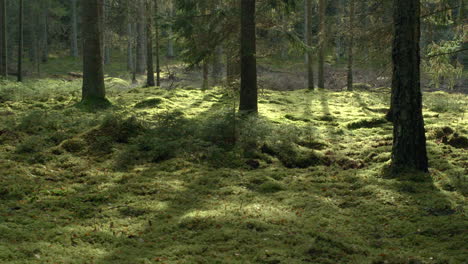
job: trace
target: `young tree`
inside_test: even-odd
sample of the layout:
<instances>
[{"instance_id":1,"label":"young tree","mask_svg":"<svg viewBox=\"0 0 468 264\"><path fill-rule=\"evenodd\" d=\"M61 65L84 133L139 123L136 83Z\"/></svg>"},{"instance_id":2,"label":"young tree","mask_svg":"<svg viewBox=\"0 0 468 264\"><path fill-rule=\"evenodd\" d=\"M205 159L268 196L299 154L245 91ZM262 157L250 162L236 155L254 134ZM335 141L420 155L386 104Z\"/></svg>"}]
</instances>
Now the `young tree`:
<instances>
[{"instance_id":1,"label":"young tree","mask_svg":"<svg viewBox=\"0 0 468 264\"><path fill-rule=\"evenodd\" d=\"M18 55L17 74L17 81L22 83L23 79L22 69L23 51L23 0L19 0L19 18L18 41Z\"/></svg>"},{"instance_id":2,"label":"young tree","mask_svg":"<svg viewBox=\"0 0 468 264\"><path fill-rule=\"evenodd\" d=\"M321 88L325 88L324 69L325 50L326 40L326 25L325 18L326 4L326 0L319 0L319 49L318 74L318 87Z\"/></svg>"},{"instance_id":3,"label":"young tree","mask_svg":"<svg viewBox=\"0 0 468 264\"><path fill-rule=\"evenodd\" d=\"M422 96L420 86L420 50L419 46L420 38L420 0L395 0L394 5L394 30L393 51L392 55L393 65L392 94L392 115L394 127L393 132L393 138L392 161L391 168L394 173L398 173L408 169L428 172L428 164L424 123L422 112Z\"/></svg>"},{"instance_id":4,"label":"young tree","mask_svg":"<svg viewBox=\"0 0 468 264\"><path fill-rule=\"evenodd\" d=\"M7 78L8 75L7 50L7 6L6 4L7 0L0 0L0 24L1 28L0 45L1 50L0 51L0 76L3 78Z\"/></svg>"},{"instance_id":5,"label":"young tree","mask_svg":"<svg viewBox=\"0 0 468 264\"><path fill-rule=\"evenodd\" d=\"M240 101L239 109L241 112L252 113L258 113L257 71L256 66L256 38L255 9L256 0L241 0L241 78Z\"/></svg>"},{"instance_id":6,"label":"young tree","mask_svg":"<svg viewBox=\"0 0 468 264\"><path fill-rule=\"evenodd\" d=\"M305 27L306 43L309 49L307 52L307 69L308 85L308 89L313 90L314 88L313 64L313 51L311 50L313 43L312 29L313 25L312 17L313 15L313 5L312 0L306 0L306 10L305 21L306 19Z\"/></svg>"},{"instance_id":7,"label":"young tree","mask_svg":"<svg viewBox=\"0 0 468 264\"><path fill-rule=\"evenodd\" d=\"M102 0L82 0L82 19L83 23L82 27L83 47L83 75L82 98L82 104L100 107L105 106L109 104L105 97L105 89L103 69L103 57L101 45L101 29L102 24L100 23L102 14Z\"/></svg>"},{"instance_id":8,"label":"young tree","mask_svg":"<svg viewBox=\"0 0 468 264\"><path fill-rule=\"evenodd\" d=\"M349 33L348 52L348 59L347 86L347 90L352 92L353 88L353 59L354 37L354 27L355 5L355 0L350 0L349 5L350 5L349 10L349 30L348 35Z\"/></svg>"}]
</instances>

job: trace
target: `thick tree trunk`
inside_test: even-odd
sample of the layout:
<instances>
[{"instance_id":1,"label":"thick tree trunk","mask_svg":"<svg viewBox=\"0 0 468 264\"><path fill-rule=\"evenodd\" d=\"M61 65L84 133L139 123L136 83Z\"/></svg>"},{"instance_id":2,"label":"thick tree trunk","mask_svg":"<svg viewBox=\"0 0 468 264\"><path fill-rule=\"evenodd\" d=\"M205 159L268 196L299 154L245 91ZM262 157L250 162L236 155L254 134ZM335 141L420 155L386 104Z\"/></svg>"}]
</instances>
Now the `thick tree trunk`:
<instances>
[{"instance_id":1,"label":"thick tree trunk","mask_svg":"<svg viewBox=\"0 0 468 264\"><path fill-rule=\"evenodd\" d=\"M18 82L22 82L23 80L22 66L23 56L23 0L19 0L19 20L18 39L18 50L17 79Z\"/></svg>"},{"instance_id":2,"label":"thick tree trunk","mask_svg":"<svg viewBox=\"0 0 468 264\"><path fill-rule=\"evenodd\" d=\"M393 121L394 125L393 134L392 165L391 165L393 173L397 173L407 170L416 170L426 172L428 171L428 162L426 150L426 142L424 124L422 113L422 96L420 86L420 0L395 0L394 5L394 34L392 58L393 62L392 99Z\"/></svg>"},{"instance_id":3,"label":"thick tree trunk","mask_svg":"<svg viewBox=\"0 0 468 264\"><path fill-rule=\"evenodd\" d=\"M83 0L82 3L82 16L83 58L83 75L82 98L83 103L92 105L106 103L105 94L105 89L103 67L103 59L101 39L102 29L102 25L101 21L102 15L102 0Z\"/></svg>"},{"instance_id":4,"label":"thick tree trunk","mask_svg":"<svg viewBox=\"0 0 468 264\"><path fill-rule=\"evenodd\" d=\"M255 12L256 8L255 6L256 0L241 0L241 81L240 100L239 109L241 112L252 113L258 113L258 101L257 80L256 57L256 35Z\"/></svg>"},{"instance_id":5,"label":"thick tree trunk","mask_svg":"<svg viewBox=\"0 0 468 264\"><path fill-rule=\"evenodd\" d=\"M152 29L153 25L152 16L152 7L151 2L148 1L146 4L146 9L148 13L147 16L146 20L146 24L147 32L146 31L147 39L147 45L146 49L147 51L147 81L146 86L151 87L155 86L154 70L153 59L153 42Z\"/></svg>"},{"instance_id":6,"label":"thick tree trunk","mask_svg":"<svg viewBox=\"0 0 468 264\"><path fill-rule=\"evenodd\" d=\"M318 69L318 87L323 89L324 87L325 89L324 68L325 53L326 37L325 11L326 9L326 0L319 0L319 32L320 30L319 37L319 59L318 64L319 62Z\"/></svg>"},{"instance_id":7,"label":"thick tree trunk","mask_svg":"<svg viewBox=\"0 0 468 264\"><path fill-rule=\"evenodd\" d=\"M312 49L313 43L312 29L313 25L312 21L313 11L313 5L312 0L306 0L306 14L305 18L306 20L305 31L306 39L306 43L309 49L306 54L307 69L308 87L309 90L314 90L314 83L313 62L313 53Z\"/></svg>"},{"instance_id":8,"label":"thick tree trunk","mask_svg":"<svg viewBox=\"0 0 468 264\"><path fill-rule=\"evenodd\" d=\"M348 54L348 59L347 80L347 90L352 92L353 88L353 59L354 37L354 26L355 4L355 0L350 0L349 17L349 33Z\"/></svg>"},{"instance_id":9,"label":"thick tree trunk","mask_svg":"<svg viewBox=\"0 0 468 264\"><path fill-rule=\"evenodd\" d=\"M8 0L0 0L0 27L1 32L0 39L0 76L3 78L7 78L8 74L8 60L7 49L8 51L7 44L7 8L6 1Z\"/></svg>"},{"instance_id":10,"label":"thick tree trunk","mask_svg":"<svg viewBox=\"0 0 468 264\"><path fill-rule=\"evenodd\" d=\"M71 56L76 58L79 56L78 51L78 38L77 15L76 0L71 0L71 39L70 37L71 45L70 54Z\"/></svg>"}]
</instances>

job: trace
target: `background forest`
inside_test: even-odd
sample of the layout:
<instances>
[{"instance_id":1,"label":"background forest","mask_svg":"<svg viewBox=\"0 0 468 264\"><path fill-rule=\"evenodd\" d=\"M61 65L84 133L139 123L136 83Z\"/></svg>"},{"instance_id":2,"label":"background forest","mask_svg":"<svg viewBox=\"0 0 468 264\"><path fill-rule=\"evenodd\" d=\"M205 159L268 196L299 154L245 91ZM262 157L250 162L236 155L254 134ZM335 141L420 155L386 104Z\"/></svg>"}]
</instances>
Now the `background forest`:
<instances>
[{"instance_id":1,"label":"background forest","mask_svg":"<svg viewBox=\"0 0 468 264\"><path fill-rule=\"evenodd\" d=\"M468 127L467 111L468 75L467 6L464 0L47 0L0 0L0 263L288 263L370 263L374 264L467 263Z\"/></svg>"}]
</instances>

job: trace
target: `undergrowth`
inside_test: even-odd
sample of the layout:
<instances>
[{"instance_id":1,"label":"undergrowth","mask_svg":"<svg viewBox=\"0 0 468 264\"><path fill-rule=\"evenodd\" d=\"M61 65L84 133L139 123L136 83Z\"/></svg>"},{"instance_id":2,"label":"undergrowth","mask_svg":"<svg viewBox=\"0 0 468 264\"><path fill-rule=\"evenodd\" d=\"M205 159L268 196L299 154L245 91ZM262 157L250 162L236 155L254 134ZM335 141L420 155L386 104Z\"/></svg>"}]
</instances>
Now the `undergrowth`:
<instances>
[{"instance_id":1,"label":"undergrowth","mask_svg":"<svg viewBox=\"0 0 468 264\"><path fill-rule=\"evenodd\" d=\"M220 87L204 92L195 89L109 88L109 98L114 107L96 112L83 111L75 106L79 99L80 81L64 82L50 79L26 84L5 83L0 90L0 231L0 263L314 263L464 263L468 257L465 248L467 177L466 139L468 123L464 115L466 96L442 93L426 94L425 112L431 180L420 182L382 178L384 169L390 161L392 125L383 119L386 104L381 95L389 90L341 92L295 90L287 92L264 90L261 97L258 117L240 118L234 114L235 100ZM124 84L114 78L108 82Z\"/></svg>"}]
</instances>

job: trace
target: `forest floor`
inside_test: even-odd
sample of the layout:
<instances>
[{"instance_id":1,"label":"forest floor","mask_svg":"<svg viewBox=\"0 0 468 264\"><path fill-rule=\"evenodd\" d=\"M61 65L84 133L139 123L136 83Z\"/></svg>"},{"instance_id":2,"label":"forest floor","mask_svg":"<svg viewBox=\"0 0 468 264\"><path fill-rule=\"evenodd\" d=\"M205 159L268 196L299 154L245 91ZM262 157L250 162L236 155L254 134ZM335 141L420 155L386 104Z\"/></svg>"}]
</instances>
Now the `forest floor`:
<instances>
[{"instance_id":1,"label":"forest floor","mask_svg":"<svg viewBox=\"0 0 468 264\"><path fill-rule=\"evenodd\" d=\"M467 263L468 141L467 95L440 92L424 93L424 108L431 170L429 175L409 174L399 180L385 178L385 168L389 165L392 140L392 125L383 120L390 94L388 88L344 92L295 90L286 92L263 89L260 95L260 117L242 121L233 115L237 99L230 91L220 87L204 91L186 86L175 89L134 88L125 80L108 77L106 81L112 108L94 112L75 107L80 95L81 80L40 79L23 83L3 82L0 91L0 263L123 263L286 263Z\"/></svg>"}]
</instances>

